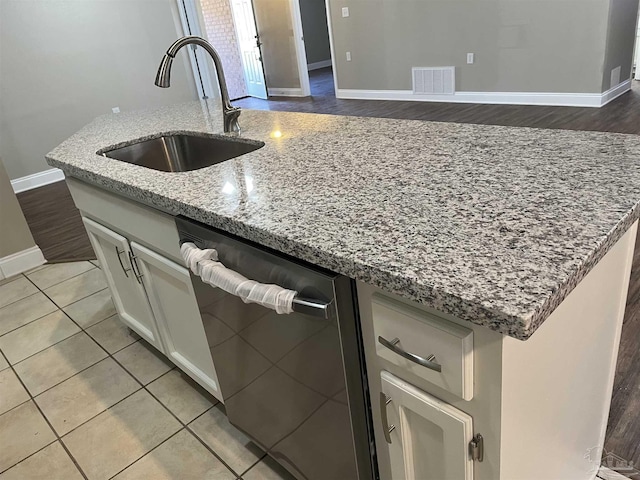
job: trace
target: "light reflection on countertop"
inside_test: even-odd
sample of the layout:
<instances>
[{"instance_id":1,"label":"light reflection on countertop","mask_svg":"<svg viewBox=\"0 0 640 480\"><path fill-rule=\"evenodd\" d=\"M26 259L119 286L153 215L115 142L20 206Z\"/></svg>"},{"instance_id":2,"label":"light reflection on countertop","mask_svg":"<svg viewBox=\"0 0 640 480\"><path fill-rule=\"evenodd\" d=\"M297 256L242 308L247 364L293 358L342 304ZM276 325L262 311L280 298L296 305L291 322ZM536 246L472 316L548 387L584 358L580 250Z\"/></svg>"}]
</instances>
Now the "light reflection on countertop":
<instances>
[{"instance_id":1,"label":"light reflection on countertop","mask_svg":"<svg viewBox=\"0 0 640 480\"><path fill-rule=\"evenodd\" d=\"M48 163L78 178L174 214L180 214L323 267L366 282L460 318L526 340L640 215L640 137L630 135L412 121L265 111L242 110L239 137L265 142L262 148L228 161L195 171L173 173L156 171L96 155L101 149L164 134L222 135L222 116L215 99L149 110L101 116L46 155Z\"/></svg>"}]
</instances>

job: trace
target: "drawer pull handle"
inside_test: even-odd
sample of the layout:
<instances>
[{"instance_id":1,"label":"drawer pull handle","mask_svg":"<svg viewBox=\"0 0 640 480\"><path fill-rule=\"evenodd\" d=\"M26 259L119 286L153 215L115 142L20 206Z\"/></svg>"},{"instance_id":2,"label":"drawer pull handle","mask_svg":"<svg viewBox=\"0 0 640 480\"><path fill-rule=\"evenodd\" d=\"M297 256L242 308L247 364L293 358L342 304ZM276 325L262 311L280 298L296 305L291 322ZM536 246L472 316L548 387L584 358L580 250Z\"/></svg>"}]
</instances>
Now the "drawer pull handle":
<instances>
[{"instance_id":1,"label":"drawer pull handle","mask_svg":"<svg viewBox=\"0 0 640 480\"><path fill-rule=\"evenodd\" d=\"M115 248L120 265L124 273L127 278L129 277L127 272L131 270L130 268L125 268L124 263L123 265L122 259L120 255L123 253L125 253L125 250L121 251L119 249L117 245Z\"/></svg>"},{"instance_id":2,"label":"drawer pull handle","mask_svg":"<svg viewBox=\"0 0 640 480\"><path fill-rule=\"evenodd\" d=\"M141 278L143 275L140 271L139 267L137 264L137 256L133 254L129 250L128 254L130 263L137 282L141 285L142 285Z\"/></svg>"},{"instance_id":3,"label":"drawer pull handle","mask_svg":"<svg viewBox=\"0 0 640 480\"><path fill-rule=\"evenodd\" d=\"M391 402L392 398L387 396L384 392L380 392L380 411L384 437L386 442L390 445L392 442L390 433L396 429L395 425L388 426L387 409L387 405Z\"/></svg>"},{"instance_id":4,"label":"drawer pull handle","mask_svg":"<svg viewBox=\"0 0 640 480\"><path fill-rule=\"evenodd\" d=\"M390 341L378 335L378 342L395 353L413 362L430 369L438 372L442 372L442 366L436 362L436 359L434 355L430 355L426 358L414 354L406 351L397 345L400 341L397 337Z\"/></svg>"}]
</instances>

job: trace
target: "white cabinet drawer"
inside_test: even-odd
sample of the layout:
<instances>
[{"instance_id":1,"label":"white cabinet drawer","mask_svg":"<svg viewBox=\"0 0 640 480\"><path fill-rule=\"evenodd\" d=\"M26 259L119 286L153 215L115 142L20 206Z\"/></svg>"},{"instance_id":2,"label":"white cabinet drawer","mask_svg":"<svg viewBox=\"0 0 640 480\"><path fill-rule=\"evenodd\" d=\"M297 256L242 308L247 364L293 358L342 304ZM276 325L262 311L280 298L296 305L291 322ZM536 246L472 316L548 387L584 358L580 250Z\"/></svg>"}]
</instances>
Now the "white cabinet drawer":
<instances>
[{"instance_id":1,"label":"white cabinet drawer","mask_svg":"<svg viewBox=\"0 0 640 480\"><path fill-rule=\"evenodd\" d=\"M372 311L376 350L377 355L390 363L398 366L413 374L466 400L473 398L473 331L421 310L412 307L381 295L372 296ZM426 360L433 357L429 365L434 368L440 367L441 372L424 366L416 356Z\"/></svg>"}]
</instances>

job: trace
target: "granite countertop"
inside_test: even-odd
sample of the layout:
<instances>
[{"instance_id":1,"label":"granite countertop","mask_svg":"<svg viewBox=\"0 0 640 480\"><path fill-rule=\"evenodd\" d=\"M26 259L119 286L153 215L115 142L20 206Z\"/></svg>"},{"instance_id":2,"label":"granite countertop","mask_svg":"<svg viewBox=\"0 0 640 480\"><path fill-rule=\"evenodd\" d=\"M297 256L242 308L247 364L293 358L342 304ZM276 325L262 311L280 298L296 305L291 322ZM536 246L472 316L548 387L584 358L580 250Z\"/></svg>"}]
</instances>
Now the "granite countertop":
<instances>
[{"instance_id":1,"label":"granite countertop","mask_svg":"<svg viewBox=\"0 0 640 480\"><path fill-rule=\"evenodd\" d=\"M527 339L640 216L640 137L631 135L261 111L244 110L240 117L241 137L266 142L263 148L232 160L199 170L181 173L160 172L96 155L99 150L163 133L191 132L222 135L222 122L217 100L101 116L46 155L48 163L70 175L174 214L183 215L304 260L376 286L444 312L519 339Z\"/></svg>"}]
</instances>

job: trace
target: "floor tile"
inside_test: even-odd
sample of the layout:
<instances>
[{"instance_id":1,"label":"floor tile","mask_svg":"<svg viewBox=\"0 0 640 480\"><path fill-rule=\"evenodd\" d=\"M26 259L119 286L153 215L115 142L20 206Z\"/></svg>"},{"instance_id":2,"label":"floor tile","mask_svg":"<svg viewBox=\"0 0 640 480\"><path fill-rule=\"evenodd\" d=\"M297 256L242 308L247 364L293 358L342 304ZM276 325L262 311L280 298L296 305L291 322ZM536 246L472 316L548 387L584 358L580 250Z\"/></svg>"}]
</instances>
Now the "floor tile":
<instances>
[{"instance_id":1,"label":"floor tile","mask_svg":"<svg viewBox=\"0 0 640 480\"><path fill-rule=\"evenodd\" d=\"M22 273L26 276L28 276L32 273L36 272L45 268L49 265L47 264L46 263L28 270L25 272Z\"/></svg>"},{"instance_id":2,"label":"floor tile","mask_svg":"<svg viewBox=\"0 0 640 480\"><path fill-rule=\"evenodd\" d=\"M114 478L116 480L145 480L149 479L160 480L189 479L208 480L233 480L237 477L230 471L188 431L182 430L157 448L143 457Z\"/></svg>"},{"instance_id":3,"label":"floor tile","mask_svg":"<svg viewBox=\"0 0 640 480\"><path fill-rule=\"evenodd\" d=\"M115 307L112 300L110 290L106 288L67 306L63 309L67 314L71 318L83 328L86 328L116 314Z\"/></svg>"},{"instance_id":4,"label":"floor tile","mask_svg":"<svg viewBox=\"0 0 640 480\"><path fill-rule=\"evenodd\" d=\"M141 390L121 402L65 436L63 440L78 463L90 480L108 479L150 451L179 430L181 427L178 421L170 414L145 390Z\"/></svg>"},{"instance_id":5,"label":"floor tile","mask_svg":"<svg viewBox=\"0 0 640 480\"><path fill-rule=\"evenodd\" d=\"M33 272L28 273L27 276L38 288L42 290L62 282L78 275L94 268L94 265L86 261L77 262L50 264L47 265L43 268Z\"/></svg>"},{"instance_id":6,"label":"floor tile","mask_svg":"<svg viewBox=\"0 0 640 480\"><path fill-rule=\"evenodd\" d=\"M57 433L62 436L142 387L111 358L107 358L36 397L36 402Z\"/></svg>"},{"instance_id":7,"label":"floor tile","mask_svg":"<svg viewBox=\"0 0 640 480\"><path fill-rule=\"evenodd\" d=\"M167 373L147 386L148 390L175 415L184 423L188 423L204 412L217 402L200 388L195 385L193 381L187 381L183 373L176 369Z\"/></svg>"},{"instance_id":8,"label":"floor tile","mask_svg":"<svg viewBox=\"0 0 640 480\"><path fill-rule=\"evenodd\" d=\"M125 324L121 322L118 315L114 315L85 330L90 335L104 348L110 353L114 353L131 344L140 339L139 335L129 329Z\"/></svg>"},{"instance_id":9,"label":"floor tile","mask_svg":"<svg viewBox=\"0 0 640 480\"><path fill-rule=\"evenodd\" d=\"M101 268L100 263L98 260L90 260L90 262L94 265L99 268Z\"/></svg>"},{"instance_id":10,"label":"floor tile","mask_svg":"<svg viewBox=\"0 0 640 480\"><path fill-rule=\"evenodd\" d=\"M295 480L295 478L274 460L271 457L267 456L258 463L242 476L243 480Z\"/></svg>"},{"instance_id":11,"label":"floor tile","mask_svg":"<svg viewBox=\"0 0 640 480\"><path fill-rule=\"evenodd\" d=\"M57 306L42 293L38 292L8 305L0 309L0 336L22 326L57 310Z\"/></svg>"},{"instance_id":12,"label":"floor tile","mask_svg":"<svg viewBox=\"0 0 640 480\"><path fill-rule=\"evenodd\" d=\"M11 364L14 364L80 331L80 329L61 311L56 311L15 330L0 337L0 350L2 350Z\"/></svg>"},{"instance_id":13,"label":"floor tile","mask_svg":"<svg viewBox=\"0 0 640 480\"><path fill-rule=\"evenodd\" d=\"M0 475L0 480L83 480L82 476L60 443L56 441L8 470Z\"/></svg>"},{"instance_id":14,"label":"floor tile","mask_svg":"<svg viewBox=\"0 0 640 480\"><path fill-rule=\"evenodd\" d=\"M32 401L29 401L11 410L0 416L0 460L0 471L7 469L57 439Z\"/></svg>"},{"instance_id":15,"label":"floor tile","mask_svg":"<svg viewBox=\"0 0 640 480\"><path fill-rule=\"evenodd\" d=\"M114 357L119 363L144 385L145 385L169 371L174 367L172 363L152 346L140 339L139 341L117 352Z\"/></svg>"},{"instance_id":16,"label":"floor tile","mask_svg":"<svg viewBox=\"0 0 640 480\"><path fill-rule=\"evenodd\" d=\"M104 275L100 269L94 268L79 275L64 281L44 290L44 293L48 296L60 307L64 307L81 299L106 288L107 284Z\"/></svg>"},{"instance_id":17,"label":"floor tile","mask_svg":"<svg viewBox=\"0 0 640 480\"><path fill-rule=\"evenodd\" d=\"M0 414L2 414L28 400L29 400L29 396L12 369L4 369L0 374Z\"/></svg>"},{"instance_id":18,"label":"floor tile","mask_svg":"<svg viewBox=\"0 0 640 480\"><path fill-rule=\"evenodd\" d=\"M105 358L107 354L84 332L80 332L20 362L14 366L16 372L31 394L35 396Z\"/></svg>"},{"instance_id":19,"label":"floor tile","mask_svg":"<svg viewBox=\"0 0 640 480\"><path fill-rule=\"evenodd\" d=\"M0 286L2 286L11 282L17 279L22 276L21 274L17 274L7 278L1 278L0 281Z\"/></svg>"},{"instance_id":20,"label":"floor tile","mask_svg":"<svg viewBox=\"0 0 640 480\"><path fill-rule=\"evenodd\" d=\"M0 371L1 371L9 367L9 365L8 363L2 354L0 352Z\"/></svg>"},{"instance_id":21,"label":"floor tile","mask_svg":"<svg viewBox=\"0 0 640 480\"><path fill-rule=\"evenodd\" d=\"M0 286L0 308L10 304L28 296L37 293L38 289L24 276L20 275L14 279Z\"/></svg>"},{"instance_id":22,"label":"floor tile","mask_svg":"<svg viewBox=\"0 0 640 480\"><path fill-rule=\"evenodd\" d=\"M218 454L223 461L233 469L235 473L240 475L260 459L265 454L241 432L231 425L223 411L216 405L189 425L197 435L214 451Z\"/></svg>"}]
</instances>

